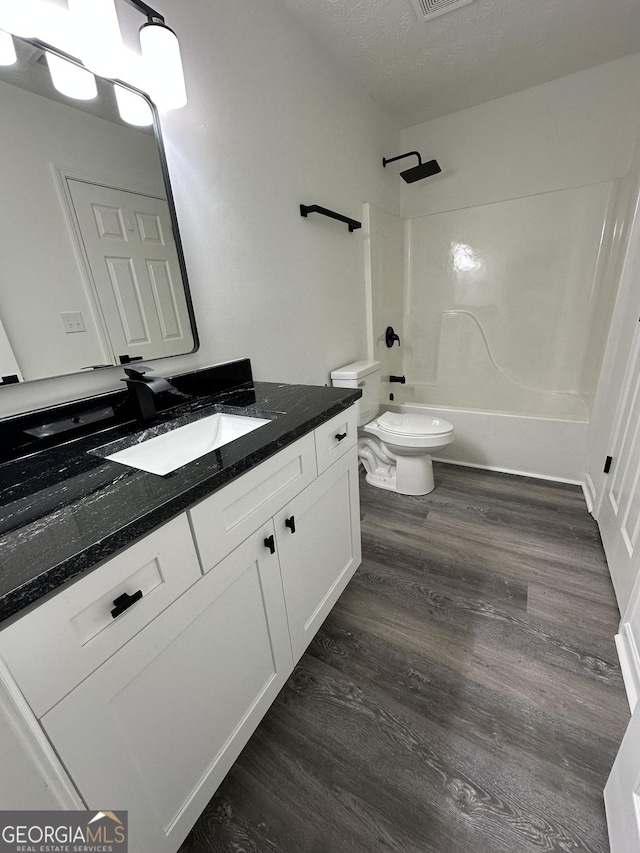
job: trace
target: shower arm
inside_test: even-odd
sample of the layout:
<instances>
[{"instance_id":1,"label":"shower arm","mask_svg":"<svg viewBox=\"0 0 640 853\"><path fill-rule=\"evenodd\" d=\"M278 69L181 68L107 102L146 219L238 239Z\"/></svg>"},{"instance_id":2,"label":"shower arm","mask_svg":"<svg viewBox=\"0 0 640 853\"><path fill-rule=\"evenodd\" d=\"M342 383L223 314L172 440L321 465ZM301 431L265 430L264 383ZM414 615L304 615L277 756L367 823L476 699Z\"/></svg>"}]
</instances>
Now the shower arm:
<instances>
[{"instance_id":1,"label":"shower arm","mask_svg":"<svg viewBox=\"0 0 640 853\"><path fill-rule=\"evenodd\" d=\"M385 169L387 164L403 159L410 156L416 156L418 159L418 166L422 165L422 159L420 153L417 151L412 151L392 158L383 158L383 166Z\"/></svg>"}]
</instances>

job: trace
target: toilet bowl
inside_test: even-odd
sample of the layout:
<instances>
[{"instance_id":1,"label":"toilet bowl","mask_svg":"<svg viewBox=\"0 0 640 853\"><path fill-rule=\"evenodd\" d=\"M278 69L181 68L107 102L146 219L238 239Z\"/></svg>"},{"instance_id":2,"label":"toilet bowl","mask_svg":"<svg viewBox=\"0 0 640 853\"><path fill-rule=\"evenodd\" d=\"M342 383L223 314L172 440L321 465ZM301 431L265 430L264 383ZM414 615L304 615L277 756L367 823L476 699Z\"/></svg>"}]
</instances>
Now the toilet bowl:
<instances>
[{"instance_id":1,"label":"toilet bowl","mask_svg":"<svg viewBox=\"0 0 640 853\"><path fill-rule=\"evenodd\" d=\"M331 372L332 384L336 387L361 388L363 397L357 402L359 431L358 454L366 472L366 481L376 487L408 495L426 495L434 489L432 454L442 451L454 440L454 427L448 421L426 415L389 412L378 415L380 407L380 363L360 361Z\"/></svg>"}]
</instances>

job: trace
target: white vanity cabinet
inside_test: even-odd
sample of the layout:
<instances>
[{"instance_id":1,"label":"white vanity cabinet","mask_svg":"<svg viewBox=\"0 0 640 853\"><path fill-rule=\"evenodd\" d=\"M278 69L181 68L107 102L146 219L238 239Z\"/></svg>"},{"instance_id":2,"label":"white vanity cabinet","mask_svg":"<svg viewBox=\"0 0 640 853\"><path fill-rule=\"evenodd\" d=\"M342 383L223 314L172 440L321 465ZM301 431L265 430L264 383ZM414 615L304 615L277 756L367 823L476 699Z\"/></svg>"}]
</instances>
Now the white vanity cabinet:
<instances>
[{"instance_id":1,"label":"white vanity cabinet","mask_svg":"<svg viewBox=\"0 0 640 853\"><path fill-rule=\"evenodd\" d=\"M176 851L291 672L293 667L278 561L264 546L264 538L274 532L269 524L243 543L149 626L43 717L41 724L90 809L128 809L131 853Z\"/></svg>"},{"instance_id":2,"label":"white vanity cabinet","mask_svg":"<svg viewBox=\"0 0 640 853\"><path fill-rule=\"evenodd\" d=\"M361 560L358 478L357 435L355 412L351 409L340 414L231 484L203 501L189 511L195 539L204 572L208 572L238 539L241 531L273 516L275 538L272 546L278 556L282 577L293 656L297 662L348 582Z\"/></svg>"},{"instance_id":3,"label":"white vanity cabinet","mask_svg":"<svg viewBox=\"0 0 640 853\"><path fill-rule=\"evenodd\" d=\"M307 434L125 550L0 632L0 654L10 675L31 706L33 727L40 725L85 804L91 809L128 809L131 853L174 853L232 765L359 564L361 559L355 415L353 407ZM110 615L111 600L133 585L145 589L143 598L115 620ZM41 672L42 661L49 661L50 674Z\"/></svg>"}]
</instances>

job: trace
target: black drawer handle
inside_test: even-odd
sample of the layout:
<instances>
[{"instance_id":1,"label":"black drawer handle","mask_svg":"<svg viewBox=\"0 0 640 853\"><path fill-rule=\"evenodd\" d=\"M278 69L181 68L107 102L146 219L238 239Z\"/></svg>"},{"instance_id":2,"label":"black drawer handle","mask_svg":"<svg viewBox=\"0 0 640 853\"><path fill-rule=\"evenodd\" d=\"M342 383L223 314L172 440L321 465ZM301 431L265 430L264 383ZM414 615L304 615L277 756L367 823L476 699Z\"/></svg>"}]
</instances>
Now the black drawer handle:
<instances>
[{"instance_id":1,"label":"black drawer handle","mask_svg":"<svg viewBox=\"0 0 640 853\"><path fill-rule=\"evenodd\" d=\"M335 438L338 440L336 441L341 441L347 436L347 432L343 432L345 433L339 433L335 435Z\"/></svg>"},{"instance_id":2,"label":"black drawer handle","mask_svg":"<svg viewBox=\"0 0 640 853\"><path fill-rule=\"evenodd\" d=\"M112 617L115 619L143 597L143 590L139 590L131 595L125 592L112 602L115 606L111 613Z\"/></svg>"},{"instance_id":3,"label":"black drawer handle","mask_svg":"<svg viewBox=\"0 0 640 853\"><path fill-rule=\"evenodd\" d=\"M292 515L291 517L285 520L285 526L290 529L290 530L293 535L296 531L295 522L295 517Z\"/></svg>"},{"instance_id":4,"label":"black drawer handle","mask_svg":"<svg viewBox=\"0 0 640 853\"><path fill-rule=\"evenodd\" d=\"M268 548L271 554L275 554L275 540L273 535L269 535L271 536L264 538L264 544L266 548Z\"/></svg>"}]
</instances>

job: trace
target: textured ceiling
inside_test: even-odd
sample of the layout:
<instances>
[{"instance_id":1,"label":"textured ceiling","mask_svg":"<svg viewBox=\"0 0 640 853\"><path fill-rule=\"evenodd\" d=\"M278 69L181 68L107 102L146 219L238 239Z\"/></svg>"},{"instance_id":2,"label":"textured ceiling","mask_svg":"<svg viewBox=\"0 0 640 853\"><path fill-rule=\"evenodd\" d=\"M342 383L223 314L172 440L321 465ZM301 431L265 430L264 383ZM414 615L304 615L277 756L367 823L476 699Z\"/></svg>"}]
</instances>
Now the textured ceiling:
<instances>
[{"instance_id":1,"label":"textured ceiling","mask_svg":"<svg viewBox=\"0 0 640 853\"><path fill-rule=\"evenodd\" d=\"M315 39L361 82L379 105L406 127L453 112L639 51L640 47L640 0L480 0L427 21L418 21L409 0L282 0L299 18Z\"/></svg>"}]
</instances>

